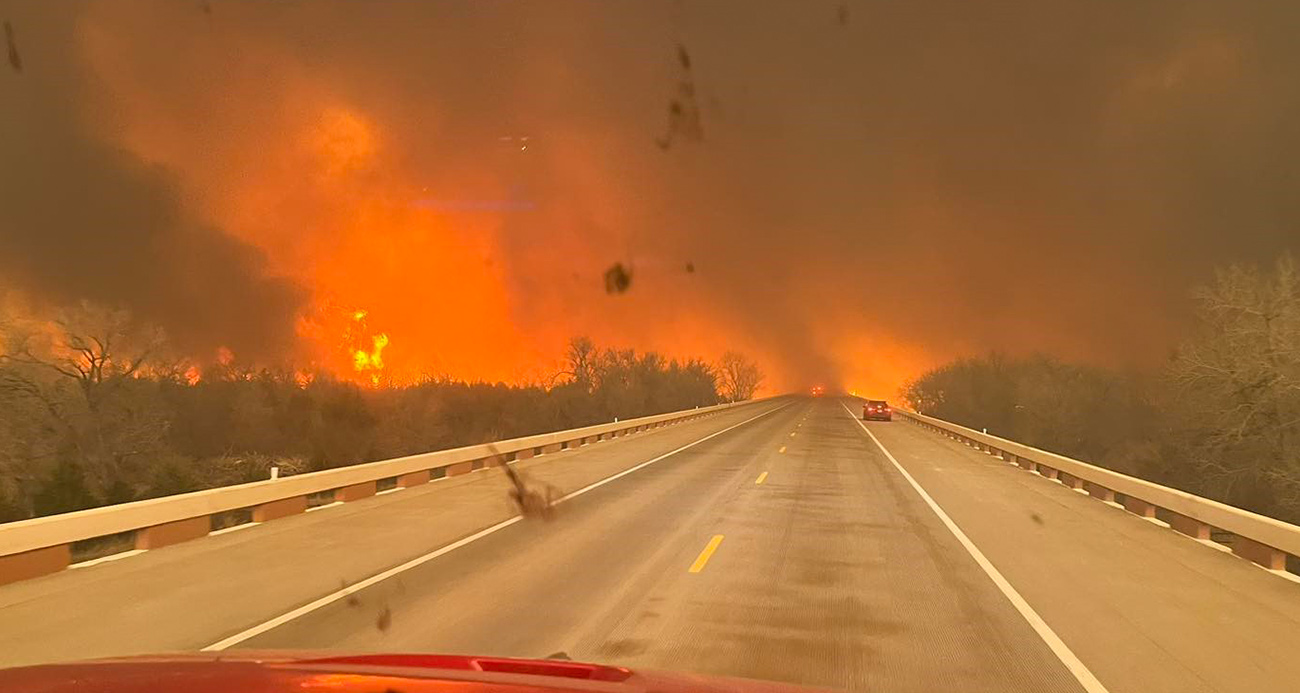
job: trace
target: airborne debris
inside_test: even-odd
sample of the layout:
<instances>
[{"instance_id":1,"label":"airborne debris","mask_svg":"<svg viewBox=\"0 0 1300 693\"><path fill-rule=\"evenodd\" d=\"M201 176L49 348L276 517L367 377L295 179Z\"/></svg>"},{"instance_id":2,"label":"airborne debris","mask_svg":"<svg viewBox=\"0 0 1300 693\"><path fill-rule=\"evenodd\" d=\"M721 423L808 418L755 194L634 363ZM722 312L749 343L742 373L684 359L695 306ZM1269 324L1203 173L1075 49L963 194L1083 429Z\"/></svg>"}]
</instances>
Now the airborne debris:
<instances>
[{"instance_id":1,"label":"airborne debris","mask_svg":"<svg viewBox=\"0 0 1300 693\"><path fill-rule=\"evenodd\" d=\"M380 631L386 633L391 626L392 616L390 606L385 605L379 613L376 620L376 628Z\"/></svg>"},{"instance_id":2,"label":"airborne debris","mask_svg":"<svg viewBox=\"0 0 1300 693\"><path fill-rule=\"evenodd\" d=\"M553 519L556 500L556 489L548 484L534 485L529 483L509 462L502 459L501 467L512 485L509 495L519 509L521 515L525 518L548 520Z\"/></svg>"},{"instance_id":3,"label":"airborne debris","mask_svg":"<svg viewBox=\"0 0 1300 693\"><path fill-rule=\"evenodd\" d=\"M13 28L10 22L7 19L4 23L4 29L8 51L8 59L10 64L15 71L21 73L23 68L22 60L18 51Z\"/></svg>"},{"instance_id":4,"label":"airborne debris","mask_svg":"<svg viewBox=\"0 0 1300 693\"><path fill-rule=\"evenodd\" d=\"M849 7L845 4L839 4L837 12L838 23L842 26L846 26L849 22Z\"/></svg>"},{"instance_id":5,"label":"airborne debris","mask_svg":"<svg viewBox=\"0 0 1300 693\"><path fill-rule=\"evenodd\" d=\"M1035 523L1039 525L1043 525L1044 521L1041 516L1036 513L1031 513L1030 517Z\"/></svg>"},{"instance_id":6,"label":"airborne debris","mask_svg":"<svg viewBox=\"0 0 1300 693\"><path fill-rule=\"evenodd\" d=\"M688 261L685 266L685 271L688 273L695 273L695 266L693 262Z\"/></svg>"},{"instance_id":7,"label":"airborne debris","mask_svg":"<svg viewBox=\"0 0 1300 693\"><path fill-rule=\"evenodd\" d=\"M621 263L616 263L605 272L604 277L605 289L607 294L624 293L629 289L632 279L632 274L630 268L626 267Z\"/></svg>"},{"instance_id":8,"label":"airborne debris","mask_svg":"<svg viewBox=\"0 0 1300 693\"><path fill-rule=\"evenodd\" d=\"M682 44L677 44L677 57L682 72L677 84L677 96L671 99L669 105L669 120L667 133L661 138L657 138L656 142L661 149L666 150L670 148L676 138L684 138L689 141L699 142L703 140L700 110L696 100L696 92L691 69L692 61L688 52Z\"/></svg>"}]
</instances>

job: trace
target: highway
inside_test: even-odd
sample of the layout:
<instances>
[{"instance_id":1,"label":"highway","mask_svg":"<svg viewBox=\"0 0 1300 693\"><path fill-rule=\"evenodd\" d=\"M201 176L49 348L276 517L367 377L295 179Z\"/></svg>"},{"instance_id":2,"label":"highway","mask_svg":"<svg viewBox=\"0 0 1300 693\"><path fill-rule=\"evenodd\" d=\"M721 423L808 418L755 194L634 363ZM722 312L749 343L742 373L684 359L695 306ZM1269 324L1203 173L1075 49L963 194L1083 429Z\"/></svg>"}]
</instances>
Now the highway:
<instances>
[{"instance_id":1,"label":"highway","mask_svg":"<svg viewBox=\"0 0 1300 693\"><path fill-rule=\"evenodd\" d=\"M565 497L552 520L517 519L500 470L491 469L111 561L0 587L0 665L171 650L270 648L471 653L538 657L563 652L576 659L650 668L767 679L853 691L1290 691L1300 678L1300 586L1213 548L905 422L858 422L850 401L830 398L782 398L728 411L716 416L518 463L532 480L553 485Z\"/></svg>"}]
</instances>

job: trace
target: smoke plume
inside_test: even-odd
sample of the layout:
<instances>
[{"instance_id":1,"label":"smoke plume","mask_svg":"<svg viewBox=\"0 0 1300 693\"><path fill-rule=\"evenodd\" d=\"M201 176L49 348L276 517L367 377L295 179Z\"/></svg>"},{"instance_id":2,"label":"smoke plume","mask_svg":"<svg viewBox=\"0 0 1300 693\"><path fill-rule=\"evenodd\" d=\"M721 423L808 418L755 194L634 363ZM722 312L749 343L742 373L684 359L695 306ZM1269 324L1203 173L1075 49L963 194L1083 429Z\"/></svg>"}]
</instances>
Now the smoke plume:
<instances>
[{"instance_id":1,"label":"smoke plume","mask_svg":"<svg viewBox=\"0 0 1300 693\"><path fill-rule=\"evenodd\" d=\"M307 343L313 356L329 364L338 316L360 308L392 340L383 358L394 372L520 379L551 369L569 335L683 355L746 351L762 361L774 390L823 383L889 394L903 378L938 360L977 350L1042 351L1108 365L1157 363L1183 333L1188 289L1225 261L1260 260L1300 245L1300 198L1291 169L1300 157L1300 43L1292 40L1300 9L1292 3L1179 1L1109 4L1035 0L993 4L948 0L905 2L370 2L251 3L207 1L0 5L22 51L23 70L0 73L1 267L29 287L64 296L91 294L131 304L195 341L284 354ZM619 265L631 279L623 291L606 292L606 274Z\"/></svg>"}]
</instances>

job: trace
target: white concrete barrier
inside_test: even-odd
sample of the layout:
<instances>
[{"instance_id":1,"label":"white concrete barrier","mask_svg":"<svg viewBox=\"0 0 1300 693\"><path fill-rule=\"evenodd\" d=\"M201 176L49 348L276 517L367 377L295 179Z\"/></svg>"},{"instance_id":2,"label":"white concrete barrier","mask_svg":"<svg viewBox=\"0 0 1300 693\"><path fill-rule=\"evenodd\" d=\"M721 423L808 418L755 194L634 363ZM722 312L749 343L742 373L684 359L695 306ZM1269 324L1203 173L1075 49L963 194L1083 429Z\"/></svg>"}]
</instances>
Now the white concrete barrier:
<instances>
[{"instance_id":1,"label":"white concrete barrier","mask_svg":"<svg viewBox=\"0 0 1300 693\"><path fill-rule=\"evenodd\" d=\"M136 549L154 548L207 535L212 529L212 515L248 509L254 521L262 522L306 511L308 495L332 494L334 501L351 501L375 495L377 481L396 478L398 486L411 486L492 466L501 458L525 459L541 453L554 452L647 429L712 415L724 410L769 400L757 400L706 407L434 452L249 483L0 524L0 584L62 570L70 564L74 542L131 532Z\"/></svg>"},{"instance_id":2,"label":"white concrete barrier","mask_svg":"<svg viewBox=\"0 0 1300 693\"><path fill-rule=\"evenodd\" d=\"M1056 478L1069 487L1082 489L1101 500L1112 501L1119 495L1126 509L1143 517L1155 517L1158 510L1163 509L1173 529L1202 540L1209 540L1212 528L1232 533L1231 547L1234 553L1272 570L1286 570L1286 555L1300 556L1300 527L1282 521L1012 441L932 417L896 408L895 414L928 430L943 434L1050 478Z\"/></svg>"}]
</instances>

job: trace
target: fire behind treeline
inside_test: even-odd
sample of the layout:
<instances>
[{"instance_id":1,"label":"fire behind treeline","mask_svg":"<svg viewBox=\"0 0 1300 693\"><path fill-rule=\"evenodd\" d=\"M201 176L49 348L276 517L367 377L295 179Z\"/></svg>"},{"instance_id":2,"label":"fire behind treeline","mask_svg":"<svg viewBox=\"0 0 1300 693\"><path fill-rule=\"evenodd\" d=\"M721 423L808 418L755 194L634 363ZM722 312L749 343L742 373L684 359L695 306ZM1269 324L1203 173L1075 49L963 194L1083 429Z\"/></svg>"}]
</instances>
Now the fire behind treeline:
<instances>
[{"instance_id":1,"label":"fire behind treeline","mask_svg":"<svg viewBox=\"0 0 1300 693\"><path fill-rule=\"evenodd\" d=\"M598 347L586 339L573 340L562 368L544 382L525 384L486 383L434 377L400 385L384 381L383 335L362 328L366 317L355 311L350 318L373 349L355 348L352 378L342 380L327 370L251 366L226 349L212 363L196 364L172 350L163 332L123 310L82 303L64 308L52 320L23 317L8 300L4 306L0 356L0 522L267 478L271 466L290 474L696 407L752 397L759 380L751 362L737 356L716 366L701 360L669 360L652 353Z\"/></svg>"},{"instance_id":2,"label":"fire behind treeline","mask_svg":"<svg viewBox=\"0 0 1300 693\"><path fill-rule=\"evenodd\" d=\"M1071 9L1065 24L1055 2L1022 2L1010 10L955 0L929 0L878 7L844 3L377 3L363 15L350 3L10 3L3 6L8 67L1 74L0 147L0 170L0 266L5 282L55 304L87 299L120 306L165 328L173 344L195 360L212 363L223 346L240 362L314 364L337 376L410 382L425 373L522 383L549 370L574 334L685 358L739 349L760 361L774 390L799 390L816 383L889 396L909 376L963 352L1045 352L1106 365L1157 364L1189 325L1187 291L1222 261L1269 258L1297 242L1295 193L1284 171L1298 157L1296 48L1286 3L1134 3L1120 8Z\"/></svg>"}]
</instances>

